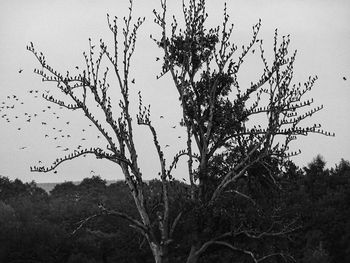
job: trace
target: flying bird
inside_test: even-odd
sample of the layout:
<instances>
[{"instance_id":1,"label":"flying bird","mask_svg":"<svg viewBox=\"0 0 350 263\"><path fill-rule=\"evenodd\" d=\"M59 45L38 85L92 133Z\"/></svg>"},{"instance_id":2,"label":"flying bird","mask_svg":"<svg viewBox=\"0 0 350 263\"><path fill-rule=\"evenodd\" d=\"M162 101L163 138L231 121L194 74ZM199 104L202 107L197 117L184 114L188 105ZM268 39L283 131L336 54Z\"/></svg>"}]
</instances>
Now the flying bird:
<instances>
[{"instance_id":1,"label":"flying bird","mask_svg":"<svg viewBox=\"0 0 350 263\"><path fill-rule=\"evenodd\" d=\"M19 71L17 72L22 73L23 71L23 69L19 69Z\"/></svg>"},{"instance_id":2,"label":"flying bird","mask_svg":"<svg viewBox=\"0 0 350 263\"><path fill-rule=\"evenodd\" d=\"M135 79L132 79L131 83L134 84L135 84Z\"/></svg>"},{"instance_id":3,"label":"flying bird","mask_svg":"<svg viewBox=\"0 0 350 263\"><path fill-rule=\"evenodd\" d=\"M161 114L160 118L164 118L163 114L162 116Z\"/></svg>"},{"instance_id":4,"label":"flying bird","mask_svg":"<svg viewBox=\"0 0 350 263\"><path fill-rule=\"evenodd\" d=\"M348 79L344 76L343 79L345 81Z\"/></svg>"},{"instance_id":5,"label":"flying bird","mask_svg":"<svg viewBox=\"0 0 350 263\"><path fill-rule=\"evenodd\" d=\"M172 128L176 128L176 124L175 126L172 126Z\"/></svg>"}]
</instances>

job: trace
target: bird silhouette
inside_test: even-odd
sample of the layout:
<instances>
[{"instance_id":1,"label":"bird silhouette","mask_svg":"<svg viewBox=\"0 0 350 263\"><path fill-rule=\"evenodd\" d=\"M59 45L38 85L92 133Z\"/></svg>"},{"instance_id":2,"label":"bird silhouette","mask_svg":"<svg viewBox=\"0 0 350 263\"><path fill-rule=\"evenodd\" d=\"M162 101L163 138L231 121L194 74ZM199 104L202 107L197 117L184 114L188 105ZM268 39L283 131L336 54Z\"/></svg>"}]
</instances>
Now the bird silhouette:
<instances>
[{"instance_id":1,"label":"bird silhouette","mask_svg":"<svg viewBox=\"0 0 350 263\"><path fill-rule=\"evenodd\" d=\"M176 124L175 126L172 126L172 128L176 128Z\"/></svg>"},{"instance_id":2,"label":"bird silhouette","mask_svg":"<svg viewBox=\"0 0 350 263\"><path fill-rule=\"evenodd\" d=\"M135 79L132 79L131 83L134 84L135 84Z\"/></svg>"},{"instance_id":3,"label":"bird silhouette","mask_svg":"<svg viewBox=\"0 0 350 263\"><path fill-rule=\"evenodd\" d=\"M161 114L160 118L164 118L163 114L162 116Z\"/></svg>"},{"instance_id":4,"label":"bird silhouette","mask_svg":"<svg viewBox=\"0 0 350 263\"><path fill-rule=\"evenodd\" d=\"M23 69L21 69L17 72L22 73L23 71Z\"/></svg>"},{"instance_id":5,"label":"bird silhouette","mask_svg":"<svg viewBox=\"0 0 350 263\"><path fill-rule=\"evenodd\" d=\"M343 79L345 81L348 79L344 76Z\"/></svg>"}]
</instances>

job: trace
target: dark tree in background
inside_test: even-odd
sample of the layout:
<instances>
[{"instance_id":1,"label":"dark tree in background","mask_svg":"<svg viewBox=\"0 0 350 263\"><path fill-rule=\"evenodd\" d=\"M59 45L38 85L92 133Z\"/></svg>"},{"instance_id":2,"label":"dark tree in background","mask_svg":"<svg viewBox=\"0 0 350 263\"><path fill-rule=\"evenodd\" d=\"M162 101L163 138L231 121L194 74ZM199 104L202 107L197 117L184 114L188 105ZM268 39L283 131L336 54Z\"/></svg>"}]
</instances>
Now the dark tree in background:
<instances>
[{"instance_id":1,"label":"dark tree in background","mask_svg":"<svg viewBox=\"0 0 350 263\"><path fill-rule=\"evenodd\" d=\"M131 60L135 50L137 33L144 20L139 17L133 25L131 0L129 16L123 18L124 26L121 31L116 19L108 18L108 25L114 38L113 47L109 48L101 39L98 49L89 39L90 51L84 54L86 66L78 75L62 74L49 66L44 55L36 50L32 42L27 48L39 61L41 68L34 71L45 81L55 82L65 98L61 100L52 95L43 95L45 100L71 111L80 110L107 142L106 148L93 147L75 150L65 156L57 158L50 167L32 167L31 171L50 172L63 162L91 153L99 158L108 160L120 166L138 214L113 209L102 200L96 200L99 204L96 214L88 216L80 224L74 232L101 216L120 217L144 237L157 263L173 260L191 263L209 260L221 260L202 256L212 254L217 249L223 252L222 261L235 258L245 262L259 262L265 260L292 260L288 247L281 241L300 226L292 214L287 218L280 215L284 207L278 202L268 202L269 195L280 186L279 180L283 173L286 160L297 153L289 152L289 144L300 136L306 136L310 133L331 134L322 130L319 124L303 125L303 121L322 109L322 105L313 107L313 100L305 98L317 78L310 78L303 84L293 84L292 79L296 52L289 55L289 36L279 37L275 31L272 58L265 56L263 42L258 36L261 22L253 26L252 40L241 48L232 42L231 36L233 29L225 5L222 25L215 28L206 28L205 23L207 16L204 0L190 0L188 4L183 3L184 28L179 28L176 18L168 25L166 0L161 0L161 12L154 11L155 21L161 28L160 38L151 37L164 52L160 77L170 73L178 93L183 116L179 120L181 127L186 130L187 142L183 150L176 154L171 162L167 162L153 125L149 106L144 106L140 93L139 98L139 112L134 123L131 113L130 87L136 82L130 75ZM158 155L160 182L156 192L157 202L150 202L151 193L144 182L134 138L134 124L142 125L149 129ZM239 83L239 75L245 59L253 54L260 57L263 65L260 77L247 85ZM177 186L172 175L177 163L186 157L188 165L187 173L190 184L183 195L176 197ZM111 88L119 88L121 98L118 104L110 96ZM108 84L110 68L117 80L117 86L113 87ZM186 229L186 237L177 235L179 228ZM104 68L104 63L110 63L109 67Z\"/></svg>"}]
</instances>

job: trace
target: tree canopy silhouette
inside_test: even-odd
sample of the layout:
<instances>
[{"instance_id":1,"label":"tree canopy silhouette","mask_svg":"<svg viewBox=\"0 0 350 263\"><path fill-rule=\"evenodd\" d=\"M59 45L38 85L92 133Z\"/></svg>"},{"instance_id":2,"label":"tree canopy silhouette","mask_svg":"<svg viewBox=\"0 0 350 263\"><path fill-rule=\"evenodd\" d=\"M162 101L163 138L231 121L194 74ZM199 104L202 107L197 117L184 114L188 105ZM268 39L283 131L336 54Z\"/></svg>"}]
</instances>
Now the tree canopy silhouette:
<instances>
[{"instance_id":1,"label":"tree canopy silhouette","mask_svg":"<svg viewBox=\"0 0 350 263\"><path fill-rule=\"evenodd\" d=\"M178 92L182 114L179 120L187 135L185 148L177 153L171 161L166 160L151 115L150 106L145 106L139 92L139 112L134 123L131 113L130 85L136 82L130 75L131 59L135 51L137 34L145 18L138 18L134 23L132 18L133 1L130 0L129 15L123 18L124 26L121 30L116 18L107 17L108 25L114 39L112 49L102 39L98 48L89 40L90 50L84 54L86 67L77 75L59 73L48 64L45 56L30 44L27 48L39 61L41 68L34 71L45 81L55 82L65 97L64 101L45 94L43 98L52 103L71 111L80 110L108 143L106 147L79 148L55 160L51 166L32 167L31 171L44 172L55 170L61 163L90 153L99 158L108 160L120 166L138 212L137 217L110 208L103 203L99 205L99 213L83 220L79 227L101 215L117 216L124 219L145 238L157 263L168 262L169 256L179 245L188 252L185 262L192 263L196 262L213 247L228 249L232 254L250 258L254 262L259 262L271 257L280 257L287 261L291 259L288 250L274 242L266 243L266 239L281 238L289 234L298 227L295 220L279 220L280 207L270 204L270 213L260 208L256 193L265 187L278 186L278 179L288 158L299 153L289 151L290 144L300 136L318 133L328 136L333 135L321 129L321 124L303 125L303 121L322 109L322 105L313 107L314 101L306 97L318 77L311 77L304 83L294 84L292 80L296 53L289 54L290 36L279 37L277 29L274 36L272 58L266 57L263 42L259 37L261 21L252 27L252 37L250 42L240 48L232 40L233 25L229 24L229 16L225 5L222 25L208 29L205 24L208 16L204 0L189 0L187 5L183 0L183 14L184 26L180 27L176 17L169 23L166 0L161 0L160 12L154 10L154 21L160 28L160 37L150 36L163 52L161 73L158 78L169 73ZM149 193L143 178L134 137L134 124L142 125L149 129L159 161L160 184L157 205L148 201ZM189 186L182 206L177 206L170 194L176 186L173 182L173 171L182 158L187 158L187 171ZM249 85L241 84L239 78L241 67L247 57L253 55L260 57L263 65L260 76ZM187 222L189 238L179 244L176 238L176 230L183 222ZM111 88L118 88L122 99L116 104L111 100L110 93ZM117 79L117 87L111 87L107 81L111 68ZM241 201L250 203L250 211L241 207ZM102 68L104 59L110 63L110 67ZM226 219L219 225L218 219Z\"/></svg>"}]
</instances>

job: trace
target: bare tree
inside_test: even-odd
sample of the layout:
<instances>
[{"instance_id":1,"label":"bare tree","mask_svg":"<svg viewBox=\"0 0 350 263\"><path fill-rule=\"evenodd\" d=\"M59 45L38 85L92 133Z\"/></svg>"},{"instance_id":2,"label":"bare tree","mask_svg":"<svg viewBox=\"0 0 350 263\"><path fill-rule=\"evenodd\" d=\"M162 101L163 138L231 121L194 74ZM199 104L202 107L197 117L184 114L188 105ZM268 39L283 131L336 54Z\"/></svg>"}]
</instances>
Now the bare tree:
<instances>
[{"instance_id":1,"label":"bare tree","mask_svg":"<svg viewBox=\"0 0 350 263\"><path fill-rule=\"evenodd\" d=\"M159 158L162 202L154 218L146 204L144 183L134 139L133 122L130 110L129 89L134 80L129 77L131 62L135 49L137 33L144 20L139 17L133 25L132 18L132 0L130 0L129 16L123 18L122 43L118 43L120 31L116 19L108 17L108 25L114 37L112 52L101 39L98 53L90 42L89 54L84 53L86 69L74 76L69 73L63 75L47 64L45 56L34 48L33 42L26 48L36 56L42 68L34 70L45 81L53 81L68 100L62 101L52 96L43 95L44 99L72 111L81 110L109 144L104 148L77 149L64 157L56 159L50 167L31 167L32 171L49 172L65 161L74 159L86 154L92 154L99 158L108 160L120 166L137 208L140 218L134 218L123 212L109 209L101 205L101 214L119 216L130 222L130 226L140 232L146 239L157 263L169 261L169 250L174 240L177 224L184 219L184 210L174 216L169 199L173 170L182 157L187 158L190 193L189 198L195 208L212 211L229 190L233 195L255 202L248 192L240 191L237 185L240 180L252 176L250 169L259 164L265 171L261 176L275 184L287 158L298 153L289 153L289 144L299 136L305 136L311 133L330 134L320 129L321 125L302 126L302 122L320 110L322 106L312 107L313 100L303 100L317 78L311 78L303 84L292 84L293 68L296 52L288 56L289 35L280 41L276 30L274 40L272 62L268 61L264 54L263 41L258 39L260 23L253 25L252 40L240 49L230 40L233 26L229 24L229 17L225 6L222 26L206 30L205 23L207 16L204 0L189 0L188 6L183 2L184 29L179 29L176 17L168 27L166 0L161 0L161 12L154 11L155 21L161 28L160 40L151 37L164 52L162 70L159 77L170 73L179 95L183 115L180 123L187 133L187 142L185 149L176 154L171 162L167 163L155 129L152 124L149 106L143 106L140 94L137 124L146 126L150 131ZM244 236L253 239L286 235L296 228L291 222L258 231L250 228L240 228L204 236L200 233L206 229L198 227L198 222L193 220L191 245L188 249L187 263L197 262L210 246L221 246L249 257L256 263L276 255L288 261L287 255L280 251L268 251L264 254L258 254L234 241L237 237ZM238 82L238 75L245 58L252 53L256 45L263 64L261 77L246 88ZM110 63L112 71L116 75L121 97L118 105L112 105L107 77L110 71L108 67L102 72L102 62L105 58ZM262 115L260 125L254 126L252 118ZM97 216L94 215L82 221L78 229ZM97 111L102 112L103 118L98 117Z\"/></svg>"}]
</instances>

